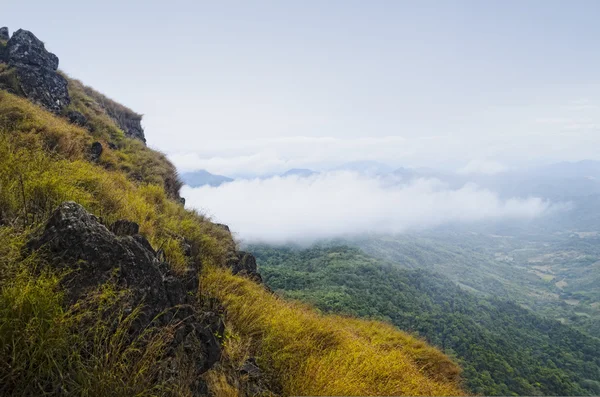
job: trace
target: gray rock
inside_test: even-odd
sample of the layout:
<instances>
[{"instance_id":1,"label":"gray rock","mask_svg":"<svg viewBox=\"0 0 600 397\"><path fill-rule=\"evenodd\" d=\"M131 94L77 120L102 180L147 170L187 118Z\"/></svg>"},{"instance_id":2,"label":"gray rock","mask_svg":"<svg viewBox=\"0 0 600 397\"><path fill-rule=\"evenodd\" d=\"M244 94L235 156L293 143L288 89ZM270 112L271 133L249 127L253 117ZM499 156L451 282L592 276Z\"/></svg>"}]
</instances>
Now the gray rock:
<instances>
[{"instance_id":1,"label":"gray rock","mask_svg":"<svg viewBox=\"0 0 600 397\"><path fill-rule=\"evenodd\" d=\"M7 41L4 57L10 66L16 69L16 74L21 90L28 99L39 104L56 113L60 112L65 106L69 105L70 101L66 79L56 72L58 67L59 61L57 56L47 51L43 43L31 32L20 29Z\"/></svg>"},{"instance_id":2,"label":"gray rock","mask_svg":"<svg viewBox=\"0 0 600 397\"><path fill-rule=\"evenodd\" d=\"M47 51L43 42L38 39L32 32L20 29L13 34L7 44L9 64L19 66L29 66L43 68L52 71L58 70L59 60L57 56Z\"/></svg>"},{"instance_id":3,"label":"gray rock","mask_svg":"<svg viewBox=\"0 0 600 397\"><path fill-rule=\"evenodd\" d=\"M127 137L138 139L145 143L146 142L143 128L141 125L142 115L137 114L126 108L115 105L112 101L107 98L99 100L99 103L107 113L118 125L124 132ZM104 96L100 96L101 99Z\"/></svg>"},{"instance_id":4,"label":"gray rock","mask_svg":"<svg viewBox=\"0 0 600 397\"><path fill-rule=\"evenodd\" d=\"M70 99L67 88L68 84L65 78L60 74L41 68L27 66L17 67L17 76L21 90L29 100L39 104L51 111L58 114L62 109L70 103Z\"/></svg>"},{"instance_id":5,"label":"gray rock","mask_svg":"<svg viewBox=\"0 0 600 397\"><path fill-rule=\"evenodd\" d=\"M74 124L82 127L87 125L87 118L81 113L77 111L72 110L68 112L67 112L66 116L72 124Z\"/></svg>"},{"instance_id":6,"label":"gray rock","mask_svg":"<svg viewBox=\"0 0 600 397\"><path fill-rule=\"evenodd\" d=\"M7 41L10 39L8 27L1 27L0 30L0 40Z\"/></svg>"},{"instance_id":7,"label":"gray rock","mask_svg":"<svg viewBox=\"0 0 600 397\"><path fill-rule=\"evenodd\" d=\"M182 343L184 350L195 353L190 358L194 360L198 376L220 359L221 347L215 332L222 331L222 320L211 312L202 313L197 311L192 300L198 288L196 272L191 282L190 275L180 278L168 269L168 265L159 262L148 241L141 234L118 236L102 225L96 217L75 202L65 202L56 209L41 232L27 244L28 249L35 251L53 267L68 271L62 282L68 304L74 304L95 288L109 281L131 292L127 307L143 306L142 313L130 330L133 337L151 325L179 324L170 349L171 354Z\"/></svg>"},{"instance_id":8,"label":"gray rock","mask_svg":"<svg viewBox=\"0 0 600 397\"><path fill-rule=\"evenodd\" d=\"M257 269L256 260L253 254L243 251L238 251L228 259L226 263L228 267L232 268L232 274L237 274L244 275L253 280L259 283L262 283L262 278Z\"/></svg>"},{"instance_id":9,"label":"gray rock","mask_svg":"<svg viewBox=\"0 0 600 397\"><path fill-rule=\"evenodd\" d=\"M145 143L146 141L143 128L141 125L142 116L131 114L124 115L124 114L117 117L112 117L116 120L120 127L125 133L129 137L138 139Z\"/></svg>"}]
</instances>

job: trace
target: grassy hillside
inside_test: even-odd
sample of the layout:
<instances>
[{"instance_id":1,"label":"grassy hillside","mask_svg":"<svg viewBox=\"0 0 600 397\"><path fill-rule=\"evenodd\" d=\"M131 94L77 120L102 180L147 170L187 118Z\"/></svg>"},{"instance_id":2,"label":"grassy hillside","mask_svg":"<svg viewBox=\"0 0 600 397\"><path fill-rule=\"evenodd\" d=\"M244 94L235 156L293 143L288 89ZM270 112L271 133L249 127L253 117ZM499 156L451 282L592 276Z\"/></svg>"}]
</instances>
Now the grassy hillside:
<instances>
[{"instance_id":1,"label":"grassy hillside","mask_svg":"<svg viewBox=\"0 0 600 397\"><path fill-rule=\"evenodd\" d=\"M43 225L57 205L66 200L78 202L108 225L121 218L136 221L152 246L160 249L172 271L183 274L193 265L202 270L197 306L225 309L226 333L222 336L224 353L220 362L204 376L211 394L219 396L236 396L257 394L248 388L248 376L240 373L240 365L250 356L256 356L260 369L264 372L262 393L289 394L462 395L459 385L459 368L440 352L388 325L367 321L319 315L311 308L279 299L248 279L233 275L224 267L227 257L235 248L228 232L197 213L185 210L178 199L178 179L174 168L163 155L147 148L139 141L126 137L100 102L108 99L78 82L68 80L72 102L69 110L76 110L87 118L89 124L84 128L69 123L66 118L52 114L13 94L0 90L0 395L191 395L192 380L184 369L166 377L161 361L174 332L169 326L148 329L135 339L129 337L130 329L141 309L125 310L117 304L128 292L110 284L103 285L72 305L65 299L62 280L66 275L48 265L44 259L26 249L26 243ZM97 160L90 155L90 146L94 141L102 142L104 150ZM195 358L178 351L183 363ZM128 112L126 108L113 105L113 112Z\"/></svg>"},{"instance_id":2,"label":"grassy hillside","mask_svg":"<svg viewBox=\"0 0 600 397\"><path fill-rule=\"evenodd\" d=\"M276 248L265 246L253 246L259 267L268 285L274 289L282 291L284 296L301 300L314 305L326 312L341 313L390 321L402 329L414 332L458 359L463 368L467 386L475 393L489 395L568 395L597 394L600 390L600 340L588 336L558 322L541 318L509 301L487 299L462 290L443 276L421 270L405 270L393 265L387 265L367 256L357 249L342 246L314 247L310 249Z\"/></svg>"}]
</instances>

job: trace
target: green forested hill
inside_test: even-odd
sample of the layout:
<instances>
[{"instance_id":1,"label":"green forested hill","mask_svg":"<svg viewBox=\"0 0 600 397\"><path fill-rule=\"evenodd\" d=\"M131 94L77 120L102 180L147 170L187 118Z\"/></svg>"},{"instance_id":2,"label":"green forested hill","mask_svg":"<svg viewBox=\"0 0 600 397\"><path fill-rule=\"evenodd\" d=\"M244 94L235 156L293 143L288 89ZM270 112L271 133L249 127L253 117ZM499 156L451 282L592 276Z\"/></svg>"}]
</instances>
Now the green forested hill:
<instances>
[{"instance_id":1,"label":"green forested hill","mask_svg":"<svg viewBox=\"0 0 600 397\"><path fill-rule=\"evenodd\" d=\"M407 269L425 269L441 274L463 287L483 295L509 299L541 315L561 321L595 337L600 337L600 237L596 231L579 232L566 230L554 233L542 230L534 233L505 231L501 234L494 234L489 230L472 231L455 229L390 236L368 236L348 240L347 244L358 247L368 255Z\"/></svg>"},{"instance_id":2,"label":"green forested hill","mask_svg":"<svg viewBox=\"0 0 600 397\"><path fill-rule=\"evenodd\" d=\"M310 302L322 310L388 320L402 329L415 332L459 359L464 370L467 386L473 393L491 395L576 395L600 393L600 341L556 321L540 317L509 301L484 298L462 290L445 277L423 270L403 270L366 256L360 250L343 246L331 247L315 247L303 250L262 246L253 246L261 272L271 288L282 291L287 296Z\"/></svg>"}]
</instances>

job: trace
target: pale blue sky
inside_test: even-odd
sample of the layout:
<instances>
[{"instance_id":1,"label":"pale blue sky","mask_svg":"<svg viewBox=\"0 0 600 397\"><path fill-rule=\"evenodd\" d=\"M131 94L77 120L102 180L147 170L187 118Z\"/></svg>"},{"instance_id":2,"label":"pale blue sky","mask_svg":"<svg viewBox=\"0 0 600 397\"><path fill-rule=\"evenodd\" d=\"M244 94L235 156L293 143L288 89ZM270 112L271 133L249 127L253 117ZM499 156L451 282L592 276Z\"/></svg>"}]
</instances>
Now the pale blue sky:
<instances>
[{"instance_id":1,"label":"pale blue sky","mask_svg":"<svg viewBox=\"0 0 600 397\"><path fill-rule=\"evenodd\" d=\"M272 172L294 167L325 167L346 161L379 160L397 166L506 166L562 160L600 159L600 53L598 49L600 1L238 1L7 1L2 6L0 25L31 30L59 56L61 69L143 114L149 144L168 153L182 169L203 168L220 173Z\"/></svg>"}]
</instances>

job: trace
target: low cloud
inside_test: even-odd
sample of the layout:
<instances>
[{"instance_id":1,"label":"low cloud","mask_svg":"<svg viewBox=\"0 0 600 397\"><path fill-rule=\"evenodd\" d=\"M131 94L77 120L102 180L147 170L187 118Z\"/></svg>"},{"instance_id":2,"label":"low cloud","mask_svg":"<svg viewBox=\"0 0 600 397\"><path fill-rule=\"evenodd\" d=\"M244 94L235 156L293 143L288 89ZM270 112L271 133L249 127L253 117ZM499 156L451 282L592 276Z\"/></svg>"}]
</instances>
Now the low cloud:
<instances>
[{"instance_id":1,"label":"low cloud","mask_svg":"<svg viewBox=\"0 0 600 397\"><path fill-rule=\"evenodd\" d=\"M330 172L306 178L292 177L275 177L268 179L240 180L217 187L183 188L182 195L187 199L187 205L212 216L216 221L226 223L245 241L264 241L271 242L302 241L368 232L393 233L436 226L452 222L471 222L496 219L526 219L540 216L550 208L549 202L536 198L517 198L501 200L496 193L468 184L458 189L451 189L436 179L419 179L406 184L401 184L387 178L369 177L348 172Z\"/></svg>"}]
</instances>

